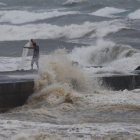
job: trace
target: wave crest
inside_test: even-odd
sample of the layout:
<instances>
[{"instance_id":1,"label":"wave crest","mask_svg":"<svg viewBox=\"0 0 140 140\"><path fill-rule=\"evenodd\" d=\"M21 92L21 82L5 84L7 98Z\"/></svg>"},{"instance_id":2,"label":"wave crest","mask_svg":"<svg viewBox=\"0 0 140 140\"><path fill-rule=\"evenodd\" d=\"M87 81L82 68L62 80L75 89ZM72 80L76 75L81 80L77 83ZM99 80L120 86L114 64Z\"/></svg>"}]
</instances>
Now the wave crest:
<instances>
[{"instance_id":1,"label":"wave crest","mask_svg":"<svg viewBox=\"0 0 140 140\"><path fill-rule=\"evenodd\" d=\"M2 6L6 6L8 4L3 3L0 3L0 7L2 4Z\"/></svg>"},{"instance_id":2,"label":"wave crest","mask_svg":"<svg viewBox=\"0 0 140 140\"><path fill-rule=\"evenodd\" d=\"M94 37L101 38L111 33L114 33L120 30L125 27L122 25L120 25L118 26L116 21L108 21L110 22L105 21L105 22L96 23L86 22L84 24L80 25L76 24L72 24L68 26L64 26L62 27L54 25L48 24L30 24L21 26L11 25L0 25L1 35L3 36L0 36L0 41L17 40L28 40L29 38L40 39L51 39L60 38L64 37L70 39L79 38L83 37L87 35L91 37L92 38Z\"/></svg>"},{"instance_id":3,"label":"wave crest","mask_svg":"<svg viewBox=\"0 0 140 140\"><path fill-rule=\"evenodd\" d=\"M140 9L138 10L137 10L134 12L129 14L128 17L128 18L133 19L140 19Z\"/></svg>"},{"instance_id":4,"label":"wave crest","mask_svg":"<svg viewBox=\"0 0 140 140\"><path fill-rule=\"evenodd\" d=\"M83 0L68 0L62 4L65 5L69 5L81 3L85 3L86 2L87 3L89 1Z\"/></svg>"},{"instance_id":5,"label":"wave crest","mask_svg":"<svg viewBox=\"0 0 140 140\"><path fill-rule=\"evenodd\" d=\"M100 9L97 11L93 13L92 14L92 15L104 17L114 17L111 15L115 14L125 12L128 10L113 8L115 7L106 7L101 9Z\"/></svg>"},{"instance_id":6,"label":"wave crest","mask_svg":"<svg viewBox=\"0 0 140 140\"><path fill-rule=\"evenodd\" d=\"M0 11L0 16L1 16L0 20L1 24L3 22L8 22L14 24L21 24L25 23L34 22L40 20L48 19L50 18L62 16L67 15L74 14L78 14L81 12L75 11L62 12L56 11L50 12L36 13L24 11L20 11L14 10L12 11Z\"/></svg>"},{"instance_id":7,"label":"wave crest","mask_svg":"<svg viewBox=\"0 0 140 140\"><path fill-rule=\"evenodd\" d=\"M129 46L123 45L116 45L114 42L102 40L98 40L96 44L88 47L76 48L72 51L71 56L71 58L75 61L79 62L80 65L85 66L105 66L102 68L96 68L96 69L91 67L88 72L92 72L98 74L108 73L112 73L116 74L117 73L122 74L127 73L128 75L128 72L132 71L139 65L140 53L138 50L134 49Z\"/></svg>"}]
</instances>

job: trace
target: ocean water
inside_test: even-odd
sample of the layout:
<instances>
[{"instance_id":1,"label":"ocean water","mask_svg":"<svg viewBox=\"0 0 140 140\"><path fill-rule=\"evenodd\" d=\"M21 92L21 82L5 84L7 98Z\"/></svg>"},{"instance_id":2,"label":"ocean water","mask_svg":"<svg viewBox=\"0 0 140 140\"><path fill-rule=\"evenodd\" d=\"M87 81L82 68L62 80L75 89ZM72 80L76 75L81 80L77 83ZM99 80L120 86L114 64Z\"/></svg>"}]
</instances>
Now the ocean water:
<instances>
[{"instance_id":1,"label":"ocean water","mask_svg":"<svg viewBox=\"0 0 140 140\"><path fill-rule=\"evenodd\" d=\"M6 113L0 115L0 140L70 140L74 139L81 140L135 140L140 139L140 89L119 91L114 91L100 85L100 81L97 77L104 75L129 74L140 64L140 6L140 0L0 0L0 71L19 70L22 54L23 46L27 43L29 39L33 38L40 47L40 70L35 77L35 89L34 93L28 100L26 104L21 107L16 108ZM24 69L29 70L33 52L30 49L26 60ZM71 65L72 61L76 61L80 64L76 66ZM104 66L101 68L95 68L92 66Z\"/></svg>"}]
</instances>

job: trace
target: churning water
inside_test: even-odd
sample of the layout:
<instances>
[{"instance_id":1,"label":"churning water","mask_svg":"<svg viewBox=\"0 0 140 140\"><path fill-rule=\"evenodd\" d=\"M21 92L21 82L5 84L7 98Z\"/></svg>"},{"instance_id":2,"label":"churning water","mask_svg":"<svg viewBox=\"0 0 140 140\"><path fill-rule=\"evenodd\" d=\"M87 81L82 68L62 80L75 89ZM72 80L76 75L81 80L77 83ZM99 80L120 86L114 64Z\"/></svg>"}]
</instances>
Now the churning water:
<instances>
[{"instance_id":1,"label":"churning water","mask_svg":"<svg viewBox=\"0 0 140 140\"><path fill-rule=\"evenodd\" d=\"M40 61L39 59L40 68L38 75L34 77L35 81L34 94L30 96L26 104L21 107L16 108L4 114L0 114L0 140L70 140L74 139L83 140L132 140L140 139L140 90L136 89L131 91L126 90L122 91L113 91L100 85L100 81L97 77L102 75L123 74L128 74L140 65L139 37L140 37L140 0L56 0L0 0L0 71L5 71L16 70L24 66L24 69L30 69L30 64L32 53L30 50L24 65L24 59L21 67L21 61L23 46L27 43L29 39L33 38L40 47ZM72 61L77 61L80 66L72 66ZM104 66L101 68L95 68L89 66ZM28 52L24 52L23 57L24 58Z\"/></svg>"}]
</instances>

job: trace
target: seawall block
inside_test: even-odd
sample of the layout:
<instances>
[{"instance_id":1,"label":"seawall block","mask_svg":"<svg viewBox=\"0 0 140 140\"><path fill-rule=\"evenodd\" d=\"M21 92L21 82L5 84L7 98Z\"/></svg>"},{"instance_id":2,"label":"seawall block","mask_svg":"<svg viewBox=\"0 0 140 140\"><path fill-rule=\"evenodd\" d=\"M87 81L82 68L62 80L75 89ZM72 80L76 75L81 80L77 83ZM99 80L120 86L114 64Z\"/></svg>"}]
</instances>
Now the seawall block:
<instances>
[{"instance_id":1,"label":"seawall block","mask_svg":"<svg viewBox=\"0 0 140 140\"><path fill-rule=\"evenodd\" d=\"M21 106L26 103L27 100L30 95L33 94L34 90L33 91L34 85L34 81L33 79L27 80L20 80L16 79L9 82L0 82L0 113L4 112L8 110L16 107ZM111 76L98 77L101 81L101 86L103 86L109 89L114 90L125 90L123 89L132 90L138 88L140 88L140 75L115 75Z\"/></svg>"},{"instance_id":2,"label":"seawall block","mask_svg":"<svg viewBox=\"0 0 140 140\"><path fill-rule=\"evenodd\" d=\"M26 81L16 82L0 83L0 112L4 112L10 109L18 106L22 106L27 100L30 95L33 94L34 81L33 80L31 81Z\"/></svg>"},{"instance_id":3,"label":"seawall block","mask_svg":"<svg viewBox=\"0 0 140 140\"><path fill-rule=\"evenodd\" d=\"M102 80L102 86L104 86L112 90L123 90L127 89L128 90L132 90L140 87L140 75L115 75L107 77L103 77L99 78Z\"/></svg>"}]
</instances>

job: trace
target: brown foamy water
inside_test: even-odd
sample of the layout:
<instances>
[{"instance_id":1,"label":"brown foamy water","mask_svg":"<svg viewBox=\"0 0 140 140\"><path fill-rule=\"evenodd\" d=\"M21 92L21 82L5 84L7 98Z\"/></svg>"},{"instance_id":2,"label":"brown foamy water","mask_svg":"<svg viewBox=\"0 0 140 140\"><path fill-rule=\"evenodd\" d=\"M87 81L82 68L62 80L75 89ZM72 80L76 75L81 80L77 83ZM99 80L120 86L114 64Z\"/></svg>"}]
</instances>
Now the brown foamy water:
<instances>
[{"instance_id":1,"label":"brown foamy water","mask_svg":"<svg viewBox=\"0 0 140 140\"><path fill-rule=\"evenodd\" d=\"M41 61L41 67L39 72L39 76L35 78L34 94L30 96L26 104L21 107L16 108L4 114L0 115L1 120L0 123L0 137L2 140L6 140L10 139L15 140L26 140L28 139L33 140L37 139L41 140L54 139L80 139L78 140L87 139L91 139L96 140L100 139L107 140L116 140L139 139L140 133L139 135L140 125L139 127L140 119L140 101L139 103L140 95L140 90L139 89L131 91L126 90L122 91L112 91L100 86L100 81L96 78L94 78L84 72L83 69L78 66L72 66L72 61L68 57L67 53L63 50L58 50L46 58L44 57Z\"/></svg>"}]
</instances>

